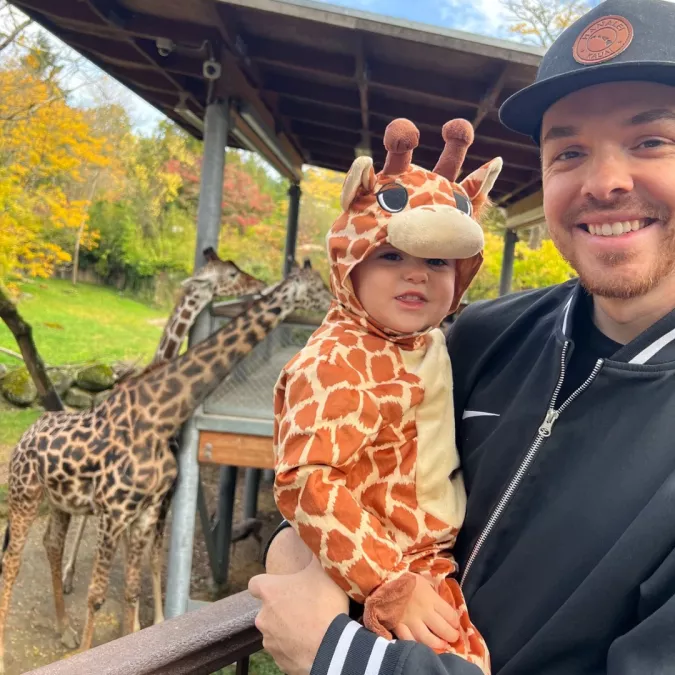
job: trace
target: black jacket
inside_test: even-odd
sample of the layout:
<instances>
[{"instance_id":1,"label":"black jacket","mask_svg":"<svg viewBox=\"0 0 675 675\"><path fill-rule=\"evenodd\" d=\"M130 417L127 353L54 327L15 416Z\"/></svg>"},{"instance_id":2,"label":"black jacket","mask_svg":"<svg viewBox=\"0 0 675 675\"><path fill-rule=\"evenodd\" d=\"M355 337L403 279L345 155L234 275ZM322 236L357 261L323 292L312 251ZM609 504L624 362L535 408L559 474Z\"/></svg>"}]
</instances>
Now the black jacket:
<instances>
[{"instance_id":1,"label":"black jacket","mask_svg":"<svg viewBox=\"0 0 675 675\"><path fill-rule=\"evenodd\" d=\"M484 636L492 655L493 673L501 675L648 675L675 673L675 311L589 372L585 383L566 401L555 400L574 346L569 337L574 309L583 292L574 281L554 288L518 294L468 307L453 327L448 342L454 373L458 441L469 498L465 523L455 550L463 575L463 586L471 618ZM452 675L479 675L479 669L455 656L436 656L424 646L402 641L387 643L341 615L326 634L311 675L368 674L448 673Z\"/></svg>"}]
</instances>

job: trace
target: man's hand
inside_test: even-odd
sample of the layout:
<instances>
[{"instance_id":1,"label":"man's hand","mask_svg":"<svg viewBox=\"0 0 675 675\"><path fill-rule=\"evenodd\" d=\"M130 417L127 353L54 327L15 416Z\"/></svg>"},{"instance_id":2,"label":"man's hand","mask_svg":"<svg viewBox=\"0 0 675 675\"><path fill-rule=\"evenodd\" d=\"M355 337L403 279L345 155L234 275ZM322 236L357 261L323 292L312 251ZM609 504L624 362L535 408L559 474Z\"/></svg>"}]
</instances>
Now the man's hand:
<instances>
[{"instance_id":1,"label":"man's hand","mask_svg":"<svg viewBox=\"0 0 675 675\"><path fill-rule=\"evenodd\" d=\"M264 603L254 622L263 635L263 646L271 655L281 670L288 675L308 675L327 629L338 614L349 612L347 595L326 575L317 559L312 557L311 563L295 574L279 575L258 575L250 580L248 588L253 596L260 599Z\"/></svg>"},{"instance_id":2,"label":"man's hand","mask_svg":"<svg viewBox=\"0 0 675 675\"><path fill-rule=\"evenodd\" d=\"M450 643L454 643L459 637L459 617L455 609L442 599L428 580L416 574L416 585L401 621L394 631L397 637L404 640L413 640L424 644L433 649L442 650Z\"/></svg>"}]
</instances>

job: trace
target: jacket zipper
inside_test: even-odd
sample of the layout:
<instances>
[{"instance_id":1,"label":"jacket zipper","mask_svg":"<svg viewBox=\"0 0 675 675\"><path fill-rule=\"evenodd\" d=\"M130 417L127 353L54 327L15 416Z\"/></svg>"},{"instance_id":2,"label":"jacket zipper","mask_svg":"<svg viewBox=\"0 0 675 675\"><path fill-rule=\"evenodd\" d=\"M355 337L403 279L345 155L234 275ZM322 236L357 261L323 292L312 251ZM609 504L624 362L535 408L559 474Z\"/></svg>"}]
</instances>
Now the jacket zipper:
<instances>
[{"instance_id":1,"label":"jacket zipper","mask_svg":"<svg viewBox=\"0 0 675 675\"><path fill-rule=\"evenodd\" d=\"M498 502L480 536L477 540L467 561L460 583L460 587L464 586L467 576L479 553L519 486L545 440L551 436L553 427L562 412L582 393L590 386L602 367L603 359L597 361L590 375L579 388L575 390L563 404L556 410L555 405L564 380L566 368L566 356L570 342L565 341L561 355L561 372L544 420L538 429L538 433L521 464Z\"/></svg>"}]
</instances>

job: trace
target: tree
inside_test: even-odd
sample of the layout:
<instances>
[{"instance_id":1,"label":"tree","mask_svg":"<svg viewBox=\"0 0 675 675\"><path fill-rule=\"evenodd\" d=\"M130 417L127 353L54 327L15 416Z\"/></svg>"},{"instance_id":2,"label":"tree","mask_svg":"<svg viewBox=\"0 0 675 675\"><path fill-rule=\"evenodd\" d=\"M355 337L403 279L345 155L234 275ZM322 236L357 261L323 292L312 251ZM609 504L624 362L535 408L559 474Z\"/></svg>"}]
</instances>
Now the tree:
<instances>
[{"instance_id":1,"label":"tree","mask_svg":"<svg viewBox=\"0 0 675 675\"><path fill-rule=\"evenodd\" d=\"M16 41L20 39L25 30L29 27L32 22L29 18L3 0L0 0L0 53L12 46Z\"/></svg>"},{"instance_id":2,"label":"tree","mask_svg":"<svg viewBox=\"0 0 675 675\"><path fill-rule=\"evenodd\" d=\"M559 34L590 9L590 4L585 0L502 0L503 5L507 11L508 30L525 42L536 44L545 48L550 46Z\"/></svg>"}]
</instances>

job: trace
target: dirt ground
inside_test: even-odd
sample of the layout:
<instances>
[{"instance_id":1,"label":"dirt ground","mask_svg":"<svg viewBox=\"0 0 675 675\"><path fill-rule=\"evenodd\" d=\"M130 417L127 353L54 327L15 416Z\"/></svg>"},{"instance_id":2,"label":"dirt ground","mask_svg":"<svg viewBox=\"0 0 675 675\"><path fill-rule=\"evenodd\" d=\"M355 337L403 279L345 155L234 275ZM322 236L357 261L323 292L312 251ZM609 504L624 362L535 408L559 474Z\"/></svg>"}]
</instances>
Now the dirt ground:
<instances>
[{"instance_id":1,"label":"dirt ground","mask_svg":"<svg viewBox=\"0 0 675 675\"><path fill-rule=\"evenodd\" d=\"M67 656L68 650L61 644L55 629L55 616L49 569L42 542L48 516L40 516L32 527L23 555L21 571L14 589L6 633L6 675L18 675ZM212 590L209 564L200 524L197 518L191 587L192 599L211 600L244 590L250 577L264 570L259 561L259 546L253 538L238 543L232 552L228 586L224 594L216 597ZM66 597L66 606L73 625L80 635L83 627L86 608L86 596L95 548L95 521L92 517L88 523L80 550L75 573L73 593ZM94 641L95 646L120 637L123 593L123 566L119 551L113 564L107 598L97 617ZM259 503L259 517L263 522L263 542L281 519L275 507L270 486L262 482ZM142 592L140 618L142 626L150 626L153 620L152 591L149 570L146 566ZM219 471L213 467L201 467L209 509L214 510ZM235 515L235 522L239 519L244 470L240 470ZM71 525L66 551L70 551L71 539L75 532L75 519ZM0 529L3 533L6 522L0 518ZM0 484L6 482L5 474L0 476ZM168 546L168 535L164 545Z\"/></svg>"}]
</instances>

